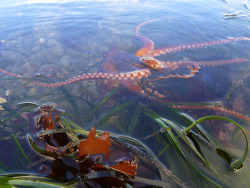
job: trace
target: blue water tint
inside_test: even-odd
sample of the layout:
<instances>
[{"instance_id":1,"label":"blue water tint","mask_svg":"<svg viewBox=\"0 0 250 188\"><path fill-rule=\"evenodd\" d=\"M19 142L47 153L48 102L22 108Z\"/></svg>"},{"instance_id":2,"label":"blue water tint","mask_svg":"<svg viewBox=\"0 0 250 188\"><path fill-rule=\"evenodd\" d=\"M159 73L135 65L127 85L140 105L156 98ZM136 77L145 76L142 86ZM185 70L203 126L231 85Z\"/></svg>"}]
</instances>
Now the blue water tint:
<instances>
[{"instance_id":1,"label":"blue water tint","mask_svg":"<svg viewBox=\"0 0 250 188\"><path fill-rule=\"evenodd\" d=\"M84 73L103 72L127 72L140 69L144 66L135 53L143 46L143 42L135 35L135 30L138 25L151 19L166 18L146 24L140 29L139 34L153 40L156 49L171 46L227 39L229 37L249 37L250 23L250 10L248 10L249 0L168 0L90 0L86 1L70 0L2 0L0 4L0 68L33 80L49 83L61 82L65 80ZM246 115L250 115L249 82L249 71L243 71L248 70L250 61L212 67L202 67L192 79L180 79L176 78L164 79L154 82L150 86L167 97L167 102L221 102L230 109ZM118 84L104 81L84 81L67 85L62 88L46 88L29 83L21 79L14 79L10 76L0 73L0 97L5 98L9 104L4 108L9 112L1 111L1 119L8 117L8 113L13 113L10 109L15 108L18 102L34 102L40 104L51 102L56 102L58 106L68 112L82 117L74 119L78 123L85 125L85 115L90 112L89 106L78 101L80 97L97 104ZM215 61L242 58L250 59L250 40L245 40L216 46L193 49L162 55L154 58L164 61ZM106 108L111 109L112 105L120 104L125 101L131 101L148 104L155 101L137 91L132 91L122 86L122 88ZM26 135L29 127L16 128L11 125L18 120L10 118L10 124L7 128L0 124L0 137L10 138L9 134L16 133L21 137ZM15 156L10 155L10 161L6 152L0 159L6 164L10 163L12 171L22 171L25 165L21 163L22 159L15 160ZM167 72L151 70L151 79L172 74L188 74L190 70L184 69ZM119 115L113 115L113 121L107 129L121 133L125 132L118 129L115 121ZM137 132L132 136L139 137L146 136L140 134L152 132L150 128L142 131L137 128ZM195 112L191 115L205 116L216 113L208 110L204 112ZM9 138L4 147L16 148ZM98 117L107 111L97 110ZM52 92L56 92L55 96L46 96ZM23 139L21 144L25 145L27 140ZM134 109L130 109L127 113L133 113ZM166 165L171 163L164 158ZM247 125L243 120L235 118L240 121ZM67 97L68 101L60 100ZM77 101L75 105L72 98ZM30 147L25 148L30 152ZM35 97L39 94L43 97ZM22 116L25 120L25 112Z\"/></svg>"}]
</instances>

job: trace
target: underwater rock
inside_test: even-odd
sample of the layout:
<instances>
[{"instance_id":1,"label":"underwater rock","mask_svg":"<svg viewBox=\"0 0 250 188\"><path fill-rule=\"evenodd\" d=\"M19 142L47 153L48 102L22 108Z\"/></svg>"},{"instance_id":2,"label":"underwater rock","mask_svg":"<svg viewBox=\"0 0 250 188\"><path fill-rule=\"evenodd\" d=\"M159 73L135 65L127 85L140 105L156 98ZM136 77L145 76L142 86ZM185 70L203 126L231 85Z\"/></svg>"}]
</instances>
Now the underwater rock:
<instances>
[{"instance_id":1,"label":"underwater rock","mask_svg":"<svg viewBox=\"0 0 250 188\"><path fill-rule=\"evenodd\" d=\"M39 41L40 43L44 43L45 41L45 39L44 38L40 38Z\"/></svg>"},{"instance_id":2,"label":"underwater rock","mask_svg":"<svg viewBox=\"0 0 250 188\"><path fill-rule=\"evenodd\" d=\"M24 73L22 75L26 77L30 77L34 75L35 73L35 68L32 66L31 66L30 62L27 62L23 64L20 68L20 72Z\"/></svg>"},{"instance_id":3,"label":"underwater rock","mask_svg":"<svg viewBox=\"0 0 250 188\"><path fill-rule=\"evenodd\" d=\"M21 54L15 51L11 50L1 50L0 55L4 58L8 60L9 60L9 61L14 63L15 62L19 62L23 60L24 58Z\"/></svg>"},{"instance_id":4,"label":"underwater rock","mask_svg":"<svg viewBox=\"0 0 250 188\"><path fill-rule=\"evenodd\" d=\"M69 57L71 56L65 55L64 56L60 58L60 63L64 66L62 67L67 68L71 66L70 61L71 58Z\"/></svg>"},{"instance_id":5,"label":"underwater rock","mask_svg":"<svg viewBox=\"0 0 250 188\"><path fill-rule=\"evenodd\" d=\"M31 52L39 52L40 49L39 46L34 46L31 50Z\"/></svg>"},{"instance_id":6,"label":"underwater rock","mask_svg":"<svg viewBox=\"0 0 250 188\"><path fill-rule=\"evenodd\" d=\"M14 129L9 127L4 127L4 130L9 133L14 133Z\"/></svg>"},{"instance_id":7,"label":"underwater rock","mask_svg":"<svg viewBox=\"0 0 250 188\"><path fill-rule=\"evenodd\" d=\"M33 87L29 90L29 94L33 95L37 93L36 89L37 88Z\"/></svg>"},{"instance_id":8,"label":"underwater rock","mask_svg":"<svg viewBox=\"0 0 250 188\"><path fill-rule=\"evenodd\" d=\"M62 46L59 42L54 39L49 39L51 40L48 40L47 46L49 51L55 56L58 57L62 57L64 54L64 50Z\"/></svg>"}]
</instances>

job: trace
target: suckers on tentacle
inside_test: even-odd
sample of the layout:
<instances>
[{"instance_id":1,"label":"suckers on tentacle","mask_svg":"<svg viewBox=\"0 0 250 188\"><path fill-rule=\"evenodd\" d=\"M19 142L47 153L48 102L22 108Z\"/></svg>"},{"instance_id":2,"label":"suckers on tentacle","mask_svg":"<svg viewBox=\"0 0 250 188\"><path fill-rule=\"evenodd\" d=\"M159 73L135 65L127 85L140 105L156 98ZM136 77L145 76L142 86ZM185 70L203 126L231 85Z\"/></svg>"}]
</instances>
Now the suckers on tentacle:
<instances>
[{"instance_id":1,"label":"suckers on tentacle","mask_svg":"<svg viewBox=\"0 0 250 188\"><path fill-rule=\"evenodd\" d=\"M244 37L234 38L230 37L228 38L223 40L211 41L199 43L188 44L184 45L173 46L162 48L157 49L153 50L152 51L149 55L151 57L159 56L167 53L176 52L185 50L189 49L200 48L204 47L217 45L224 44L231 42L235 42L245 40L250 40L250 37Z\"/></svg>"},{"instance_id":2,"label":"suckers on tentacle","mask_svg":"<svg viewBox=\"0 0 250 188\"><path fill-rule=\"evenodd\" d=\"M0 69L0 72L2 72L6 74L14 77L21 78L23 76L15 74L4 70L2 69Z\"/></svg>"},{"instance_id":3,"label":"suckers on tentacle","mask_svg":"<svg viewBox=\"0 0 250 188\"><path fill-rule=\"evenodd\" d=\"M211 110L223 112L231 115L245 120L250 121L250 117L247 116L234 111L229 110L225 108L216 106L209 105L203 106L199 106L179 105L180 106L174 105L170 105L172 106L168 106L170 107L178 109L196 109Z\"/></svg>"},{"instance_id":4,"label":"suckers on tentacle","mask_svg":"<svg viewBox=\"0 0 250 188\"><path fill-rule=\"evenodd\" d=\"M103 79L122 80L131 80L140 79L144 77L148 77L150 75L150 71L148 69L144 69L144 70L135 71L124 73L116 73L118 74L112 73L91 73L80 75L76 77L71 78L63 82L49 84L47 83L33 81L34 84L39 85L45 87L58 87L80 81L84 80Z\"/></svg>"},{"instance_id":5,"label":"suckers on tentacle","mask_svg":"<svg viewBox=\"0 0 250 188\"><path fill-rule=\"evenodd\" d=\"M139 80L143 78L145 78L149 76L151 72L150 73L149 69L143 69L141 70L123 73L100 73L102 72L97 73L93 73L83 74L76 77L71 78L62 82L54 83L47 83L35 81L31 82L35 84L35 85L39 85L43 87L59 87L65 85L66 85L80 81L86 80L101 79L123 80L125 81L128 80ZM22 77L23 76L12 73L6 71L2 69L0 69L0 72L2 72L4 73L15 77L22 78Z\"/></svg>"},{"instance_id":6,"label":"suckers on tentacle","mask_svg":"<svg viewBox=\"0 0 250 188\"><path fill-rule=\"evenodd\" d=\"M161 61L151 57L143 57L139 59L143 62L143 63L145 66L157 71L162 71L167 69L172 70L174 70L178 68L185 67L192 65L203 66L203 67L216 66L226 64L237 63L249 61L248 59L244 58L237 58L228 60L212 61Z\"/></svg>"}]
</instances>

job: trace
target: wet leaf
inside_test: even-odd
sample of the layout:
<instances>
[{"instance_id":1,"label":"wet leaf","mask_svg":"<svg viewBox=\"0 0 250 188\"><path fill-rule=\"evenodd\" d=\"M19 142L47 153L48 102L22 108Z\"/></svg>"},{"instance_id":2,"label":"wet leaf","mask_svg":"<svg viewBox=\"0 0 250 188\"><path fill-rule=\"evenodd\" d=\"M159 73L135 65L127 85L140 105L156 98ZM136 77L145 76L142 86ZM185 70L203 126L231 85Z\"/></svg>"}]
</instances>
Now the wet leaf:
<instances>
[{"instance_id":1,"label":"wet leaf","mask_svg":"<svg viewBox=\"0 0 250 188\"><path fill-rule=\"evenodd\" d=\"M52 146L48 144L46 144L46 151L49 152L53 152L57 153L59 149L59 148Z\"/></svg>"},{"instance_id":2,"label":"wet leaf","mask_svg":"<svg viewBox=\"0 0 250 188\"><path fill-rule=\"evenodd\" d=\"M134 162L126 161L122 161L121 163L116 165L112 165L110 166L111 168L122 172L128 174L132 176L136 175L138 173L135 171L137 168L137 164L134 164Z\"/></svg>"},{"instance_id":3,"label":"wet leaf","mask_svg":"<svg viewBox=\"0 0 250 188\"><path fill-rule=\"evenodd\" d=\"M78 157L82 157L87 155L90 154L105 154L105 158L107 159L110 152L109 149L111 146L110 134L109 132L105 132L101 134L98 138L95 138L96 132L96 131L95 127L92 127L87 139L80 142L79 149Z\"/></svg>"},{"instance_id":4,"label":"wet leaf","mask_svg":"<svg viewBox=\"0 0 250 188\"><path fill-rule=\"evenodd\" d=\"M55 122L58 121L60 116L56 116L54 120L52 120L52 118L51 114L46 113L42 116L44 119L44 130L49 129L49 130L53 130L55 126Z\"/></svg>"}]
</instances>

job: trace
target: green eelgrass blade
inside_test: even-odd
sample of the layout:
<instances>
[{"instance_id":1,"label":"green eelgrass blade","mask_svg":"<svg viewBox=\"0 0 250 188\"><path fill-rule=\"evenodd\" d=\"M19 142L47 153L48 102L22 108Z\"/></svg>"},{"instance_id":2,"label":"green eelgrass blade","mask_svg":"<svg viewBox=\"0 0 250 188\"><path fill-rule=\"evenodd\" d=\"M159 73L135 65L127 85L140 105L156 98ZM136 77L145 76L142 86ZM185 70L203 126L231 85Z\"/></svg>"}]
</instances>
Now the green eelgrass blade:
<instances>
[{"instance_id":1,"label":"green eelgrass blade","mask_svg":"<svg viewBox=\"0 0 250 188\"><path fill-rule=\"evenodd\" d=\"M29 143L34 150L35 151L42 155L50 157L58 157L60 156L70 158L74 158L74 156L64 155L59 155L58 153L54 152L49 152L41 148L39 148L31 138L28 134L28 139Z\"/></svg>"},{"instance_id":2,"label":"green eelgrass blade","mask_svg":"<svg viewBox=\"0 0 250 188\"><path fill-rule=\"evenodd\" d=\"M173 147L176 152L180 155L191 165L193 169L205 179L212 184L217 187L221 187L223 186L217 183L211 179L195 166L188 158L182 150L179 144L176 139L176 138L172 132L170 127L169 127L163 122L165 121L166 123L166 120L161 120L165 118L163 118L158 114L148 108L143 108L142 111L144 113L155 120L160 126L166 129L166 131L165 133L170 142L170 143ZM204 157L205 161L207 160ZM202 155L201 158L203 159ZM169 121L169 122L173 123L170 121ZM188 140L187 142L189 142ZM181 134L180 135L181 137Z\"/></svg>"},{"instance_id":3,"label":"green eelgrass blade","mask_svg":"<svg viewBox=\"0 0 250 188\"><path fill-rule=\"evenodd\" d=\"M208 164L208 163L204 156L203 155L194 143L194 141L193 141L184 134L182 133L183 129L182 129L174 123L171 121L163 117L152 110L144 106L141 111L156 121L162 128L166 128L167 127L166 124L174 130L190 147L204 162Z\"/></svg>"},{"instance_id":4,"label":"green eelgrass blade","mask_svg":"<svg viewBox=\"0 0 250 188\"><path fill-rule=\"evenodd\" d=\"M250 66L249 66L245 68L242 72L237 78L231 86L224 98L226 100L228 100L233 91L239 84L245 75L249 73Z\"/></svg>"},{"instance_id":5,"label":"green eelgrass blade","mask_svg":"<svg viewBox=\"0 0 250 188\"><path fill-rule=\"evenodd\" d=\"M34 108L39 107L39 104L37 104L33 102L21 102L16 105L20 108Z\"/></svg>"},{"instance_id":6,"label":"green eelgrass blade","mask_svg":"<svg viewBox=\"0 0 250 188\"><path fill-rule=\"evenodd\" d=\"M69 119L65 118L61 116L60 118L60 122L61 121L65 123L66 123L67 127L66 128L83 129L82 128L82 127L77 124Z\"/></svg>"},{"instance_id":7,"label":"green eelgrass blade","mask_svg":"<svg viewBox=\"0 0 250 188\"><path fill-rule=\"evenodd\" d=\"M9 114L7 116L3 117L2 116L1 122L4 123L5 123L15 117L18 116L21 118L20 114L15 110L14 110L9 107L7 102L3 104L0 105L4 108L4 110L9 112Z\"/></svg>"},{"instance_id":8,"label":"green eelgrass blade","mask_svg":"<svg viewBox=\"0 0 250 188\"><path fill-rule=\"evenodd\" d=\"M86 93L89 98L89 101L93 102L91 101L93 101L93 97L91 96L93 96L93 92L85 87L80 83L78 84L79 88L81 88L84 92L85 93Z\"/></svg>"},{"instance_id":9,"label":"green eelgrass blade","mask_svg":"<svg viewBox=\"0 0 250 188\"><path fill-rule=\"evenodd\" d=\"M176 139L176 138L173 133L172 134L171 128L167 128L166 131L166 135L170 142L170 143L178 154L182 154L181 155L189 164L193 169L205 179L212 184L217 187L223 187L223 186L214 181L206 175L193 164L188 158L182 150Z\"/></svg>"},{"instance_id":10,"label":"green eelgrass blade","mask_svg":"<svg viewBox=\"0 0 250 188\"><path fill-rule=\"evenodd\" d=\"M165 123L175 131L179 136L180 137L186 142L189 146L196 154L198 156L207 164L208 164L207 160L206 159L201 152L201 151L198 144L196 144L197 142L190 136L192 135L188 135L182 134L182 129L178 128L178 126L176 124L169 120L164 118L162 118L162 121Z\"/></svg>"},{"instance_id":11,"label":"green eelgrass blade","mask_svg":"<svg viewBox=\"0 0 250 188\"><path fill-rule=\"evenodd\" d=\"M94 108L95 106L93 103L88 100L84 99L83 97L75 96L71 95L72 98L85 102L87 104L88 104L89 107Z\"/></svg>"},{"instance_id":12,"label":"green eelgrass blade","mask_svg":"<svg viewBox=\"0 0 250 188\"><path fill-rule=\"evenodd\" d=\"M125 108L130 105L134 103L130 101L128 102L126 102L119 106L118 106L111 110L107 113L102 116L87 126L86 129L92 128L91 127L101 123L102 122L110 118L111 116L112 118L112 115L122 110L124 109L122 108Z\"/></svg>"},{"instance_id":13,"label":"green eelgrass blade","mask_svg":"<svg viewBox=\"0 0 250 188\"><path fill-rule=\"evenodd\" d=\"M159 153L157 156L158 159L164 152L171 144L170 143L164 147ZM175 138L178 139L180 137L178 136Z\"/></svg>"},{"instance_id":14,"label":"green eelgrass blade","mask_svg":"<svg viewBox=\"0 0 250 188\"><path fill-rule=\"evenodd\" d=\"M246 149L244 154L239 160L235 160L231 162L230 167L232 169L237 169L242 166L244 162L247 157L247 156L249 149L249 145L248 138L244 130L239 124L232 120L228 118L217 116L207 116L202 118L201 118L194 122L194 123L184 130L183 129L183 134L185 134L191 130L194 127L198 124L205 121L209 120L213 120L218 119L228 121L232 123L238 127L242 132L245 138L246 142Z\"/></svg>"},{"instance_id":15,"label":"green eelgrass blade","mask_svg":"<svg viewBox=\"0 0 250 188\"><path fill-rule=\"evenodd\" d=\"M74 97L63 87L59 87L59 88L64 94L67 99L68 102L69 100L69 102L73 108L73 109L75 113L79 113L79 110L76 102Z\"/></svg>"},{"instance_id":16,"label":"green eelgrass blade","mask_svg":"<svg viewBox=\"0 0 250 188\"><path fill-rule=\"evenodd\" d=\"M126 126L127 122L126 124L125 115L125 108L124 108L119 112L118 117L119 115L118 121L116 121L116 123L119 129L123 131Z\"/></svg>"},{"instance_id":17,"label":"green eelgrass blade","mask_svg":"<svg viewBox=\"0 0 250 188\"><path fill-rule=\"evenodd\" d=\"M108 101L113 94L115 94L115 92L119 89L117 88L116 88L112 90L107 96L103 98L101 102L94 107L86 116L84 119L84 121L86 121L90 120L93 116L94 113Z\"/></svg>"},{"instance_id":18,"label":"green eelgrass blade","mask_svg":"<svg viewBox=\"0 0 250 188\"><path fill-rule=\"evenodd\" d=\"M126 134L126 132L123 127L125 127L123 125L118 122L113 123L115 124L117 128L121 131L122 134ZM102 125L101 126L102 128Z\"/></svg>"},{"instance_id":19,"label":"green eelgrass blade","mask_svg":"<svg viewBox=\"0 0 250 188\"><path fill-rule=\"evenodd\" d=\"M10 170L0 159L0 166L5 169L9 171Z\"/></svg>"},{"instance_id":20,"label":"green eelgrass blade","mask_svg":"<svg viewBox=\"0 0 250 188\"><path fill-rule=\"evenodd\" d=\"M232 142L234 143L239 139L240 139L242 135L241 134L241 130L239 129L235 129L232 134ZM249 134L249 133L248 132L248 134Z\"/></svg>"},{"instance_id":21,"label":"green eelgrass blade","mask_svg":"<svg viewBox=\"0 0 250 188\"><path fill-rule=\"evenodd\" d=\"M70 120L67 119L67 121L64 121L63 128L69 129L73 128L72 127L77 129L81 129L81 127L75 123ZM79 141L79 137L78 139L77 135L70 133L66 132L66 134L71 140L72 141ZM62 122L62 118L60 116L60 120L57 122L61 125L62 125L61 122ZM65 117L64 120L66 120Z\"/></svg>"},{"instance_id":22,"label":"green eelgrass blade","mask_svg":"<svg viewBox=\"0 0 250 188\"><path fill-rule=\"evenodd\" d=\"M207 40L211 40L198 26L192 21L190 19L190 23L203 35Z\"/></svg>"},{"instance_id":23,"label":"green eelgrass blade","mask_svg":"<svg viewBox=\"0 0 250 188\"><path fill-rule=\"evenodd\" d=\"M142 177L136 176L135 178L135 182L139 182L144 184L158 187L166 187L169 185L165 182L160 180L154 180Z\"/></svg>"},{"instance_id":24,"label":"green eelgrass blade","mask_svg":"<svg viewBox=\"0 0 250 188\"><path fill-rule=\"evenodd\" d=\"M133 133L134 129L139 117L140 113L140 107L141 106L137 105L133 113L133 115L130 122L128 126L127 133L129 135L131 135Z\"/></svg>"},{"instance_id":25,"label":"green eelgrass blade","mask_svg":"<svg viewBox=\"0 0 250 188\"><path fill-rule=\"evenodd\" d=\"M138 140L133 138L133 137L126 136L122 135L119 135L111 134L112 137L115 137L124 141L128 143L129 143L134 146L138 146L145 151L146 151L146 153L152 156L154 156L154 155L148 147Z\"/></svg>"},{"instance_id":26,"label":"green eelgrass blade","mask_svg":"<svg viewBox=\"0 0 250 188\"><path fill-rule=\"evenodd\" d=\"M112 117L108 115L107 115L105 119L104 117L100 124L100 129L104 129L109 121L109 119Z\"/></svg>"},{"instance_id":27,"label":"green eelgrass blade","mask_svg":"<svg viewBox=\"0 0 250 188\"><path fill-rule=\"evenodd\" d=\"M13 139L17 146L23 157L25 158L28 163L30 163L30 161L24 151L19 142L14 134L11 134L12 139Z\"/></svg>"},{"instance_id":28,"label":"green eelgrass blade","mask_svg":"<svg viewBox=\"0 0 250 188\"><path fill-rule=\"evenodd\" d=\"M34 175L26 174L10 174L8 175L0 175L0 182L1 188L15 188L16 186L27 187L31 187L38 188L36 187L45 188L66 188L71 186L69 186L65 185L54 182L52 182L52 180L47 178Z\"/></svg>"},{"instance_id":29,"label":"green eelgrass blade","mask_svg":"<svg viewBox=\"0 0 250 188\"><path fill-rule=\"evenodd\" d=\"M176 139L176 138L173 133L172 134L171 128L167 128L165 133L170 142L170 143L178 154L182 154L181 155L189 164L195 171L205 179L216 187L224 187L218 183L214 181L202 172L202 170L199 170L188 158L182 150Z\"/></svg>"},{"instance_id":30,"label":"green eelgrass blade","mask_svg":"<svg viewBox=\"0 0 250 188\"><path fill-rule=\"evenodd\" d=\"M206 138L208 142L212 142L213 139L211 137L207 132L208 131L205 131L198 123L195 127L205 138L205 140ZM193 124L196 120L192 118L192 117L185 113L181 112L178 114L183 118L181 119L185 118L184 119L188 125L189 125Z\"/></svg>"}]
</instances>

